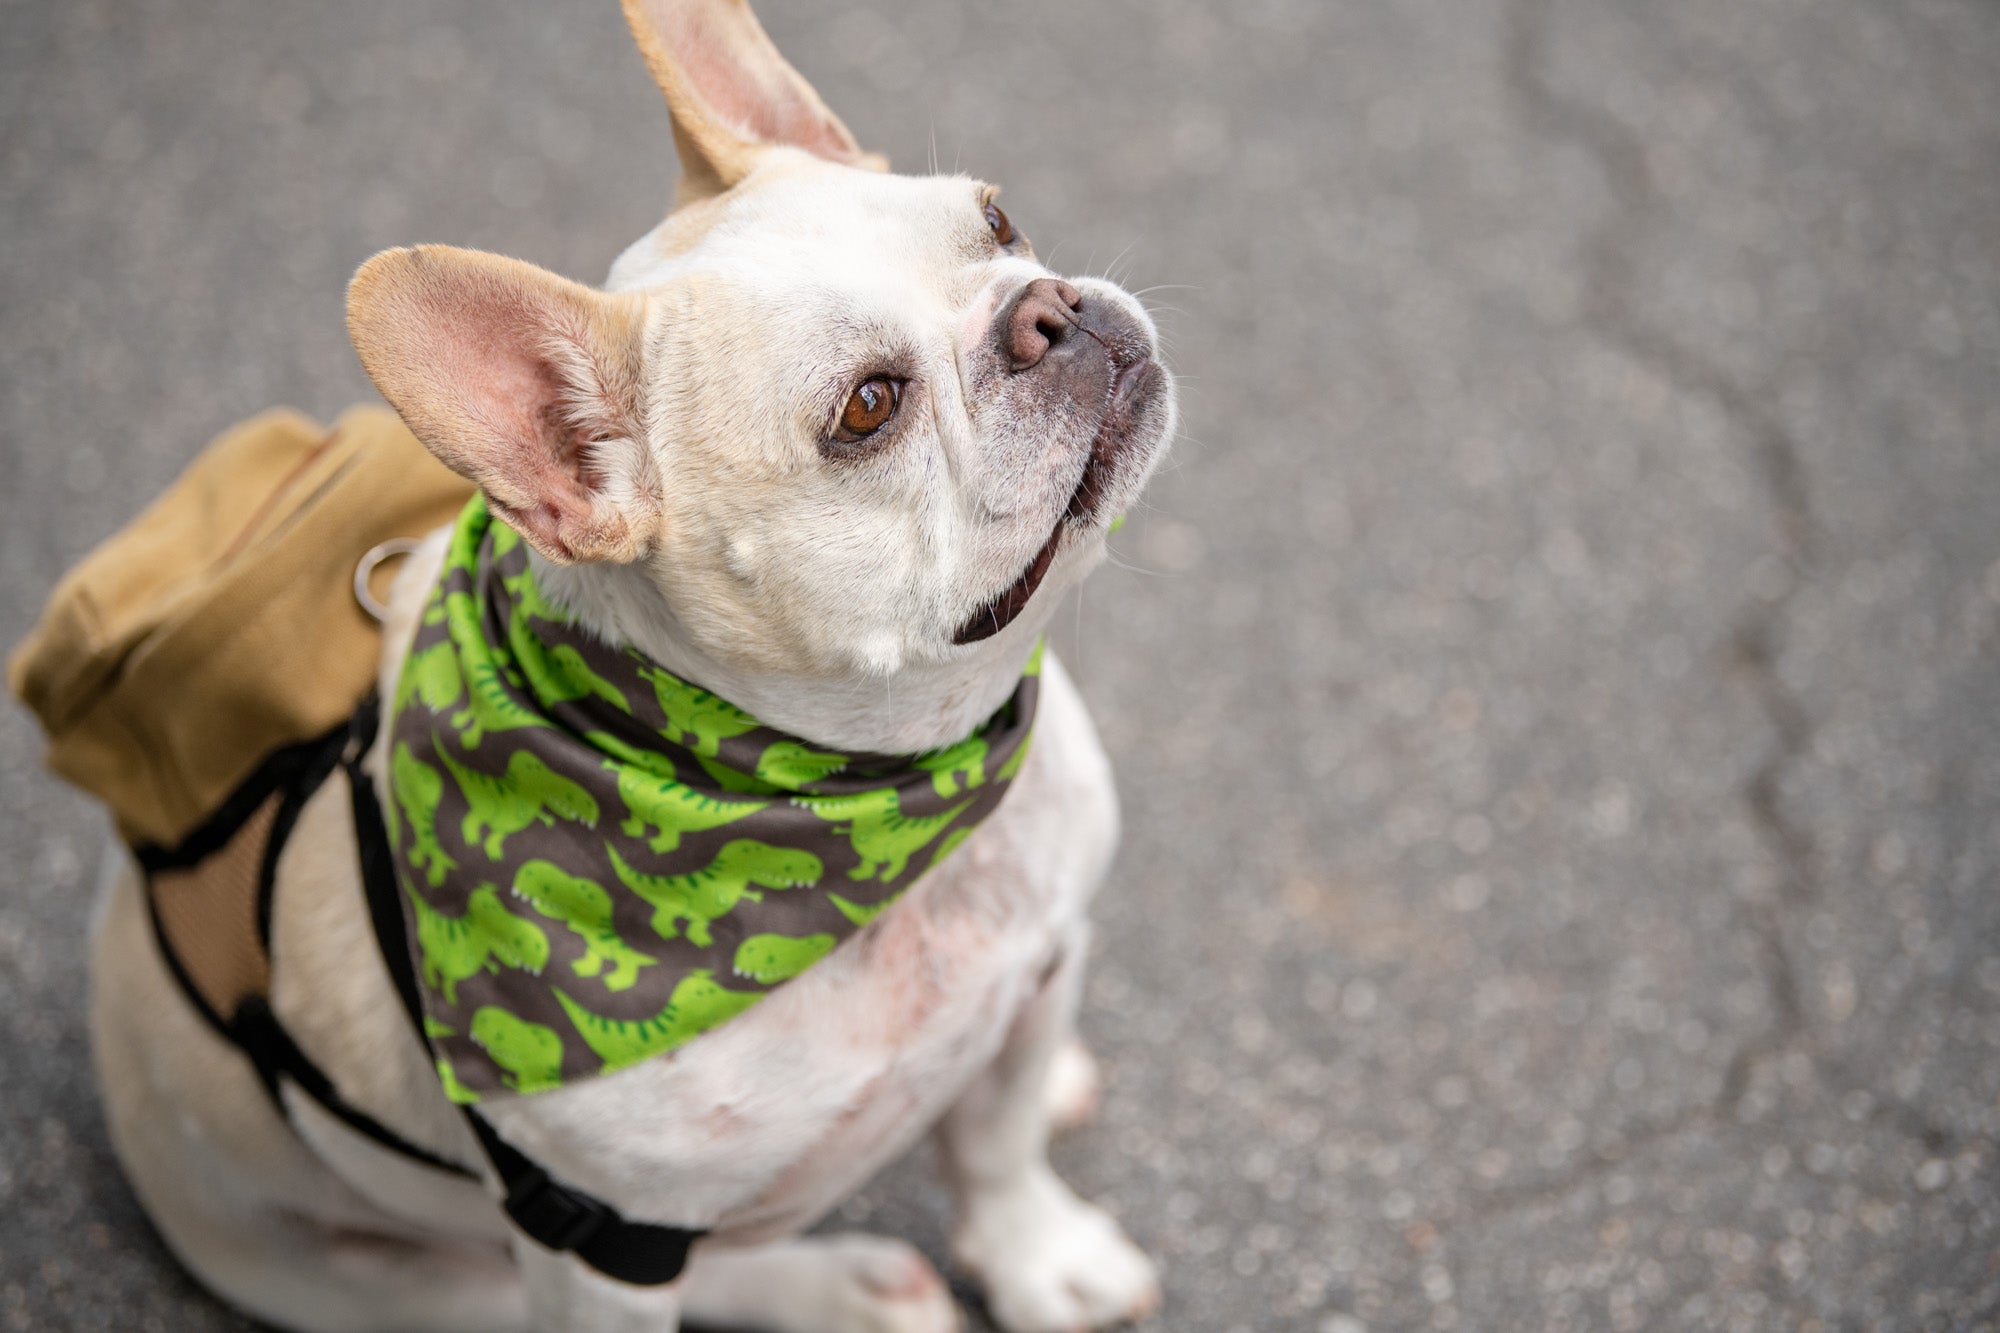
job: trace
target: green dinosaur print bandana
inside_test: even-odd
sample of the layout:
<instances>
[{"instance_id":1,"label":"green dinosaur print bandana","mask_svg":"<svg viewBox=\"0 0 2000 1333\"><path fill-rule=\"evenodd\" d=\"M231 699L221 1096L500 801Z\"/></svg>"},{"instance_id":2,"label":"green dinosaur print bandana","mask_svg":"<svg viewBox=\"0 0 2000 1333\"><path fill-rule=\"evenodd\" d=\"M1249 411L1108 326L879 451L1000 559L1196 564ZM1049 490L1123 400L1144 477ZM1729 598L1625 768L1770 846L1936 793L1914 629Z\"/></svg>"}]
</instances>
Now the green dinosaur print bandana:
<instances>
[{"instance_id":1,"label":"green dinosaur print bandana","mask_svg":"<svg viewBox=\"0 0 2000 1333\"><path fill-rule=\"evenodd\" d=\"M954 850L996 806L1025 757L1037 696L1040 648L1012 698L971 737L916 757L834 753L778 732L636 653L594 640L539 597L521 539L474 497L455 526L443 572L401 673L390 729L388 822L431 1044L448 1094L463 1105L496 1093L532 1093L631 1065L674 1048L746 1009L833 950Z\"/></svg>"}]
</instances>

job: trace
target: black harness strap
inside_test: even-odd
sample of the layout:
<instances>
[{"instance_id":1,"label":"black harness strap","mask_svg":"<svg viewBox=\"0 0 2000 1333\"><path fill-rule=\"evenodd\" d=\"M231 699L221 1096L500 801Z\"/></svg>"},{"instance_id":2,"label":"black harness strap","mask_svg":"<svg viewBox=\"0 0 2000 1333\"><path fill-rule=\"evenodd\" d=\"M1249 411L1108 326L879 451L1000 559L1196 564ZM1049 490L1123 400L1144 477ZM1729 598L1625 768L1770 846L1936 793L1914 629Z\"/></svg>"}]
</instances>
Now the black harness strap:
<instances>
[{"instance_id":1,"label":"black harness strap","mask_svg":"<svg viewBox=\"0 0 2000 1333\"><path fill-rule=\"evenodd\" d=\"M684 1269L691 1247L706 1231L631 1221L597 1198L552 1179L543 1169L508 1143L472 1107L461 1108L505 1189L504 1209L524 1234L551 1251L572 1252L593 1269L613 1279L635 1285L658 1285L673 1281ZM404 1008L422 1040L424 1016L393 861L393 853L372 778L362 769L361 760L373 743L380 717L377 702L371 695L357 710L342 760L349 779L362 878L377 939Z\"/></svg>"},{"instance_id":2,"label":"black harness strap","mask_svg":"<svg viewBox=\"0 0 2000 1333\"><path fill-rule=\"evenodd\" d=\"M254 929L268 958L271 905L277 864L302 807L336 769L344 770L349 781L360 869L374 932L403 1007L424 1043L421 1002L384 819L372 779L360 765L377 731L379 710L372 696L362 702L350 722L318 738L279 751L257 769L204 825L172 849L146 845L134 850L147 875L195 866L225 847L262 803L278 793L280 805L260 857ZM561 1184L506 1141L468 1106L467 1120L505 1189L504 1209L526 1235L551 1250L573 1252L594 1270L632 1285L662 1285L680 1276L693 1243L706 1232L630 1221L590 1194ZM280 1024L265 994L247 996L226 1016L210 1005L172 945L151 890L146 899L155 938L168 969L205 1021L246 1056L280 1114L287 1116L280 1085L290 1083L351 1129L390 1151L452 1175L476 1180L475 1172L405 1138L349 1102Z\"/></svg>"},{"instance_id":3,"label":"black harness strap","mask_svg":"<svg viewBox=\"0 0 2000 1333\"><path fill-rule=\"evenodd\" d=\"M278 857L302 807L341 763L352 729L345 724L321 737L273 752L201 827L171 849L148 844L135 849L135 856L146 875L194 867L229 844L257 808L276 793L281 801L259 861L255 930L268 958L271 902ZM192 978L165 929L157 900L149 887L145 898L157 945L169 971L205 1022L245 1055L281 1115L287 1115L279 1085L287 1079L347 1127L390 1150L440 1170L468 1178L475 1173L408 1140L347 1101L277 1021L266 995L251 995L240 1000L228 1015L217 1012Z\"/></svg>"},{"instance_id":4,"label":"black harness strap","mask_svg":"<svg viewBox=\"0 0 2000 1333\"><path fill-rule=\"evenodd\" d=\"M477 1178L470 1170L406 1139L343 1099L329 1079L290 1038L263 997L252 997L239 1004L226 1033L252 1060L274 1100L279 1100L279 1079L287 1079L345 1125L384 1147L441 1171L470 1179Z\"/></svg>"}]
</instances>

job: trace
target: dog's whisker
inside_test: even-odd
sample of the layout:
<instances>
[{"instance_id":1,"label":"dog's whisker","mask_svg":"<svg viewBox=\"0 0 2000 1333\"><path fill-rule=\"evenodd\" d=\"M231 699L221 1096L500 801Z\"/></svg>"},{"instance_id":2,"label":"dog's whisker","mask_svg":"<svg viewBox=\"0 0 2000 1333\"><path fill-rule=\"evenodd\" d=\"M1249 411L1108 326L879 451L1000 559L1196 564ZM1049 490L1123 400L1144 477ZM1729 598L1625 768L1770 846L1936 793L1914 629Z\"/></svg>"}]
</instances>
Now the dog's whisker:
<instances>
[{"instance_id":1,"label":"dog's whisker","mask_svg":"<svg viewBox=\"0 0 2000 1333\"><path fill-rule=\"evenodd\" d=\"M1146 567L1120 558L1107 550L1107 563L1123 571L1149 577L1168 577L1171 571Z\"/></svg>"},{"instance_id":2,"label":"dog's whisker","mask_svg":"<svg viewBox=\"0 0 2000 1333\"><path fill-rule=\"evenodd\" d=\"M1120 263L1128 259L1137 241L1127 242L1127 244L1111 262L1107 267L1108 273L1115 273ZM1117 281L1116 277L1110 277L1110 281Z\"/></svg>"},{"instance_id":3,"label":"dog's whisker","mask_svg":"<svg viewBox=\"0 0 2000 1333\"><path fill-rule=\"evenodd\" d=\"M1082 585L1078 585L1072 600L1074 622L1073 627L1073 639L1076 643L1077 659L1079 670L1087 669L1087 656L1084 645L1084 619L1083 615L1084 593Z\"/></svg>"}]
</instances>

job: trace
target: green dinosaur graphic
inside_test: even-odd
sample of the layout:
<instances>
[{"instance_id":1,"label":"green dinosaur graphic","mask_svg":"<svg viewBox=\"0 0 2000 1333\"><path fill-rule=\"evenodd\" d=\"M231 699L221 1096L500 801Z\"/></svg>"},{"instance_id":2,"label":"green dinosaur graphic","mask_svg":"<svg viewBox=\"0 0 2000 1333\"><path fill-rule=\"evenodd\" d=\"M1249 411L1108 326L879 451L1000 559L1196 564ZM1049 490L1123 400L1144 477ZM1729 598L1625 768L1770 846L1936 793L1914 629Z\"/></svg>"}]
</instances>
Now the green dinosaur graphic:
<instances>
[{"instance_id":1,"label":"green dinosaur graphic","mask_svg":"<svg viewBox=\"0 0 2000 1333\"><path fill-rule=\"evenodd\" d=\"M865 906L858 905L837 894L828 893L827 898L845 918L857 927L865 927L896 901L894 897L873 905Z\"/></svg>"},{"instance_id":2,"label":"green dinosaur graphic","mask_svg":"<svg viewBox=\"0 0 2000 1333\"><path fill-rule=\"evenodd\" d=\"M883 787L849 795L794 798L794 802L836 825L835 831L849 838L860 863L848 872L849 878L893 880L903 874L909 860L964 811L969 801L937 815L914 817L903 815L896 789Z\"/></svg>"},{"instance_id":3,"label":"green dinosaur graphic","mask_svg":"<svg viewBox=\"0 0 2000 1333\"><path fill-rule=\"evenodd\" d=\"M781 794L780 789L771 783L763 780L753 773L743 773L717 760L698 756L695 760L721 790L736 794L770 796Z\"/></svg>"},{"instance_id":4,"label":"green dinosaur graphic","mask_svg":"<svg viewBox=\"0 0 2000 1333\"><path fill-rule=\"evenodd\" d=\"M802 938L763 932L745 939L734 955L733 966L736 973L767 985L774 985L801 973L832 950L837 942L833 934L818 934Z\"/></svg>"},{"instance_id":5,"label":"green dinosaur graphic","mask_svg":"<svg viewBox=\"0 0 2000 1333\"><path fill-rule=\"evenodd\" d=\"M619 710L629 714L630 705L623 693L588 666L577 648L567 644L559 644L549 650L537 683L536 696L546 704L562 703L591 696L600 698Z\"/></svg>"},{"instance_id":6,"label":"green dinosaur graphic","mask_svg":"<svg viewBox=\"0 0 2000 1333\"><path fill-rule=\"evenodd\" d=\"M654 666L640 666L637 673L653 685L659 706L668 719L666 734L703 756L713 758L717 755L721 741L747 733L759 726L755 719L716 695L682 681L670 673Z\"/></svg>"},{"instance_id":7,"label":"green dinosaur graphic","mask_svg":"<svg viewBox=\"0 0 2000 1333\"><path fill-rule=\"evenodd\" d=\"M448 1004L456 1004L456 985L483 970L496 973L501 965L539 973L549 960L548 938L538 926L507 911L492 885L482 885L471 894L465 914L456 918L437 911L416 893L405 890L415 909L418 944L423 957L422 975L427 986L442 993Z\"/></svg>"},{"instance_id":8,"label":"green dinosaur graphic","mask_svg":"<svg viewBox=\"0 0 2000 1333\"><path fill-rule=\"evenodd\" d=\"M450 725L458 731L461 744L468 749L476 749L487 734L549 725L546 718L515 700L509 692L509 680L503 669L490 661L477 661L466 671L467 707L451 715ZM517 678L511 685L521 688Z\"/></svg>"},{"instance_id":9,"label":"green dinosaur graphic","mask_svg":"<svg viewBox=\"0 0 2000 1333\"><path fill-rule=\"evenodd\" d=\"M448 1061L440 1058L435 1060L435 1065L448 1100L457 1105L469 1105L477 1102L478 1094L464 1085Z\"/></svg>"},{"instance_id":10,"label":"green dinosaur graphic","mask_svg":"<svg viewBox=\"0 0 2000 1333\"><path fill-rule=\"evenodd\" d=\"M401 713L416 699L432 712L440 712L457 703L463 692L463 681L453 646L448 642L439 642L424 650L410 654L404 662L397 684L394 711Z\"/></svg>"},{"instance_id":11,"label":"green dinosaur graphic","mask_svg":"<svg viewBox=\"0 0 2000 1333\"><path fill-rule=\"evenodd\" d=\"M548 645L527 622L530 617L550 621L568 621L568 614L542 601L530 574L525 570L518 575L503 577L502 581L517 599L506 604L510 617L507 629L507 644L522 675L533 682L532 693L539 704L552 705L595 696L628 715L632 709L624 693L590 667L577 647L566 643Z\"/></svg>"},{"instance_id":12,"label":"green dinosaur graphic","mask_svg":"<svg viewBox=\"0 0 2000 1333\"><path fill-rule=\"evenodd\" d=\"M915 761L916 766L931 773L935 793L941 797L947 797L979 787L985 780L985 766L989 748L983 738L973 735L960 742L918 757ZM965 777L962 788L959 781L961 773Z\"/></svg>"},{"instance_id":13,"label":"green dinosaur graphic","mask_svg":"<svg viewBox=\"0 0 2000 1333\"><path fill-rule=\"evenodd\" d=\"M702 948L713 944L710 923L731 911L740 900L761 901L763 895L754 886L781 890L815 883L825 871L822 861L811 853L773 846L746 838L725 843L709 866L680 875L652 875L634 870L619 854L615 846L606 845L616 874L627 887L654 907L653 929L666 940L680 936L679 923L687 922L686 938Z\"/></svg>"},{"instance_id":14,"label":"green dinosaur graphic","mask_svg":"<svg viewBox=\"0 0 2000 1333\"><path fill-rule=\"evenodd\" d=\"M596 802L582 786L553 772L533 753L521 749L510 756L505 776L497 778L465 768L439 747L439 755L456 780L469 806L460 831L467 846L481 846L480 829L488 829L482 844L488 857L497 861L503 858L505 838L536 821L553 828L557 816L595 829L600 813Z\"/></svg>"},{"instance_id":15,"label":"green dinosaur graphic","mask_svg":"<svg viewBox=\"0 0 2000 1333\"><path fill-rule=\"evenodd\" d=\"M424 619L426 625L433 625L450 620L454 625L466 627L478 633L477 604L472 594L462 590L445 591L441 586L428 608Z\"/></svg>"},{"instance_id":16,"label":"green dinosaur graphic","mask_svg":"<svg viewBox=\"0 0 2000 1333\"><path fill-rule=\"evenodd\" d=\"M481 536L487 531L492 531L495 551L502 550L501 543L509 537L518 543L518 534L493 518L482 494L474 497L468 504L479 506L481 523L468 523L463 512L454 527L446 547L442 568L444 575L457 571L475 575L477 569Z\"/></svg>"},{"instance_id":17,"label":"green dinosaur graphic","mask_svg":"<svg viewBox=\"0 0 2000 1333\"><path fill-rule=\"evenodd\" d=\"M608 964L611 970L602 981L608 991L622 991L634 985L640 967L653 965L657 960L626 945L614 926L612 898L596 881L570 875L548 860L532 859L522 865L515 876L511 891L543 915L562 922L584 942L589 952L571 965L577 976L597 977Z\"/></svg>"},{"instance_id":18,"label":"green dinosaur graphic","mask_svg":"<svg viewBox=\"0 0 2000 1333\"><path fill-rule=\"evenodd\" d=\"M619 796L629 813L620 828L627 837L641 838L649 827L659 830L647 843L655 853L668 853L678 847L682 834L717 828L767 808L770 802L762 800L724 801L701 793L676 781L670 765L662 756L649 756L648 763L667 767L665 774L656 774L630 761L603 732L592 732L587 739L619 757L605 762L604 768L615 773Z\"/></svg>"},{"instance_id":19,"label":"green dinosaur graphic","mask_svg":"<svg viewBox=\"0 0 2000 1333\"><path fill-rule=\"evenodd\" d=\"M933 869L955 851L975 831L973 827L964 827L951 831L940 841L927 866L927 871Z\"/></svg>"},{"instance_id":20,"label":"green dinosaur graphic","mask_svg":"<svg viewBox=\"0 0 2000 1333\"><path fill-rule=\"evenodd\" d=\"M813 750L797 741L781 740L770 744L758 758L755 771L758 780L779 789L797 789L805 784L823 779L847 767L848 759L844 755Z\"/></svg>"},{"instance_id":21,"label":"green dinosaur graphic","mask_svg":"<svg viewBox=\"0 0 2000 1333\"><path fill-rule=\"evenodd\" d=\"M498 1006L482 1006L474 1015L469 1035L505 1073L502 1081L519 1093L531 1093L560 1085L563 1048L561 1036L551 1028L521 1019Z\"/></svg>"},{"instance_id":22,"label":"green dinosaur graphic","mask_svg":"<svg viewBox=\"0 0 2000 1333\"><path fill-rule=\"evenodd\" d=\"M744 1011L762 997L762 992L732 992L715 983L707 968L690 971L676 986L666 1005L653 1017L629 1021L610 1019L589 1011L559 989L554 992L571 1021L588 1046L605 1062L603 1073L626 1067L672 1048Z\"/></svg>"},{"instance_id":23,"label":"green dinosaur graphic","mask_svg":"<svg viewBox=\"0 0 2000 1333\"><path fill-rule=\"evenodd\" d=\"M995 776L996 781L1010 782L1018 775L1027 758L1033 737L1031 733L1022 738L1011 757L1002 766Z\"/></svg>"},{"instance_id":24,"label":"green dinosaur graphic","mask_svg":"<svg viewBox=\"0 0 2000 1333\"><path fill-rule=\"evenodd\" d=\"M534 580L530 570L524 569L516 575L503 576L502 583L511 595L512 614L518 622L531 618L554 624L571 624L575 618L573 613L547 600Z\"/></svg>"},{"instance_id":25,"label":"green dinosaur graphic","mask_svg":"<svg viewBox=\"0 0 2000 1333\"><path fill-rule=\"evenodd\" d=\"M423 871L427 883L434 888L441 885L449 871L458 864L444 852L436 832L435 822L443 791L443 777L433 768L417 759L407 742L398 742L391 757L391 784L404 821L410 827L412 844L407 864Z\"/></svg>"},{"instance_id":26,"label":"green dinosaur graphic","mask_svg":"<svg viewBox=\"0 0 2000 1333\"><path fill-rule=\"evenodd\" d=\"M1031 732L1020 740L1013 753L993 777L996 782L1010 782L1018 775L1027 759L1033 737ZM1037 641L1023 672L1024 676L1039 677L1042 672L1047 640L1043 638Z\"/></svg>"}]
</instances>

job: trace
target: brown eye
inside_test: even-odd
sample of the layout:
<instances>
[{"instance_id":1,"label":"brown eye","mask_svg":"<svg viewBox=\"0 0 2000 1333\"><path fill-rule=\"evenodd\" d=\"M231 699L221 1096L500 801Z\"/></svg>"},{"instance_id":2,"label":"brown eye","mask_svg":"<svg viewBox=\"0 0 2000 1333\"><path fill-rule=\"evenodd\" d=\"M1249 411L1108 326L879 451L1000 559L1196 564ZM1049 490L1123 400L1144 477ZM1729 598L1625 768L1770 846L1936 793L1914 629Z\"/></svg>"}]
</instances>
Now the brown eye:
<instances>
[{"instance_id":1,"label":"brown eye","mask_svg":"<svg viewBox=\"0 0 2000 1333\"><path fill-rule=\"evenodd\" d=\"M1011 244L1015 238L1015 234L1007 215L995 204L989 201L984 208L985 218L998 244L1005 246Z\"/></svg>"},{"instance_id":2,"label":"brown eye","mask_svg":"<svg viewBox=\"0 0 2000 1333\"><path fill-rule=\"evenodd\" d=\"M841 414L839 436L851 442L863 438L879 430L893 416L900 400L901 383L884 376L874 376L864 381L853 391Z\"/></svg>"}]
</instances>

